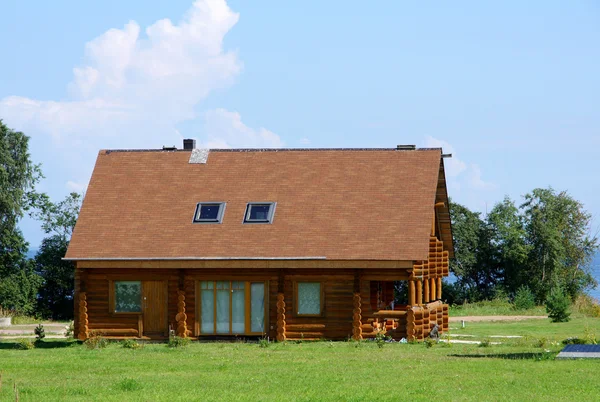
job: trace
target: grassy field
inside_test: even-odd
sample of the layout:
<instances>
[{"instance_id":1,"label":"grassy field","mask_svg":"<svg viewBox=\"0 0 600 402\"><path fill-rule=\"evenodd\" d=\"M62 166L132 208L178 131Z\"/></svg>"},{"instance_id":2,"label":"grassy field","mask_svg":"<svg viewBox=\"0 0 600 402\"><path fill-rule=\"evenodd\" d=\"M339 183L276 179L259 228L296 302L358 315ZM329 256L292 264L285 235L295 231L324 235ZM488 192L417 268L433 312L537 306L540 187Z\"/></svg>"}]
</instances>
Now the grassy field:
<instances>
[{"instance_id":1,"label":"grassy field","mask_svg":"<svg viewBox=\"0 0 600 402\"><path fill-rule=\"evenodd\" d=\"M0 393L0 401L15 401L13 387L16 382L21 401L194 401L227 400L327 401L474 400L595 400L600 394L600 360L552 360L562 346L557 342L568 337L600 336L600 319L577 317L569 323L551 324L547 319L518 322L486 322L468 323L466 328L454 329L453 334L474 336L454 339L485 339L491 335L521 335L525 338L502 340L502 344L485 347L455 343L445 345L441 343L428 348L423 344L386 344L381 349L373 342L329 342L272 344L264 349L253 343L195 343L185 348L171 349L163 344L149 344L138 350L124 349L118 344L111 344L106 349L90 350L76 343L63 341L45 342L44 347L31 350L15 350L12 342L0 341L0 369L3 383Z\"/></svg>"}]
</instances>

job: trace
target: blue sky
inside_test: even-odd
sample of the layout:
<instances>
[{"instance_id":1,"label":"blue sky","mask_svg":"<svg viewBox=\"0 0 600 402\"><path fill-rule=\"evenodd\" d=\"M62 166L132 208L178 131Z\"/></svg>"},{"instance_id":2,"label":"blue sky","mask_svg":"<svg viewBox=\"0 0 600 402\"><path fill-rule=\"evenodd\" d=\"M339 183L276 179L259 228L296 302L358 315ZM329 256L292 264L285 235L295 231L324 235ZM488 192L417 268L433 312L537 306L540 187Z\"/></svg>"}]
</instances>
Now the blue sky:
<instances>
[{"instance_id":1,"label":"blue sky","mask_svg":"<svg viewBox=\"0 0 600 402\"><path fill-rule=\"evenodd\" d=\"M118 1L88 2L59 0L44 2L10 0L3 2L3 23L0 27L0 117L9 126L30 135L32 159L42 164L46 178L38 188L60 201L68 192L85 190L99 148L155 148L165 145L181 145L182 138L195 138L206 147L393 147L397 144L440 146L455 156L447 162L449 193L455 200L482 212L507 195L517 200L532 188L549 186L568 191L596 216L592 230L600 228L600 181L597 157L600 139L600 3L593 1L468 2L425 5L405 2L313 1L292 2L272 1ZM36 222L26 219L20 224L31 246L36 247L44 236Z\"/></svg>"}]
</instances>

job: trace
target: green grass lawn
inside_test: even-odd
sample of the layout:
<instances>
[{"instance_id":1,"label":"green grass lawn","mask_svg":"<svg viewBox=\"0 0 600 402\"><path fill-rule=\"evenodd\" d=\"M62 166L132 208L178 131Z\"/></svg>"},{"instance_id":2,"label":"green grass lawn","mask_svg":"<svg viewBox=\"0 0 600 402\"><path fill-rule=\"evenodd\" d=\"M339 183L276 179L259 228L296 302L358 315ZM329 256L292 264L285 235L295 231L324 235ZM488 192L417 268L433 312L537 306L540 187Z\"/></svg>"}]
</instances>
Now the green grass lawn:
<instances>
[{"instance_id":1,"label":"green grass lawn","mask_svg":"<svg viewBox=\"0 0 600 402\"><path fill-rule=\"evenodd\" d=\"M185 348L171 349L163 344L149 344L138 350L124 349L118 344L111 344L106 349L92 350L73 342L47 341L44 348L29 350L15 350L11 341L0 342L0 369L3 383L0 395L1 401L14 401L13 384L17 384L21 401L191 401L196 400L357 401L368 400L389 401L418 400L596 400L600 394L600 360L553 360L553 356L563 347L555 342L568 337L600 336L600 319L577 317L569 323L551 324L548 320L468 323L466 328L453 330L457 334L472 334L479 340L491 335L523 335L527 337L488 347L452 343L448 346L440 343L428 349L424 344L387 344L380 350L374 342L329 342L272 344L264 349L253 343L194 343ZM545 346L538 347L541 338Z\"/></svg>"}]
</instances>

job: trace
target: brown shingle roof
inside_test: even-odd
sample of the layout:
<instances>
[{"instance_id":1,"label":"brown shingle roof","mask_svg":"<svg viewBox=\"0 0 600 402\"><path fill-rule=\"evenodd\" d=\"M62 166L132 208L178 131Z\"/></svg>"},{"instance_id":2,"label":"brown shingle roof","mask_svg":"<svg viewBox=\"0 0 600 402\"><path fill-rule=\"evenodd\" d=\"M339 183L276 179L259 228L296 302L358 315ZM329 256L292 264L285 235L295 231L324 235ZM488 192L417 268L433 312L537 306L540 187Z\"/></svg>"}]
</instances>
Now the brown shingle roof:
<instances>
[{"instance_id":1,"label":"brown shingle roof","mask_svg":"<svg viewBox=\"0 0 600 402\"><path fill-rule=\"evenodd\" d=\"M426 258L439 173L441 153L439 149L409 151L379 150L211 150L206 164L189 164L190 151L100 151L66 258L70 259L175 258L245 257L262 258L322 257L335 260L421 260ZM255 201L277 201L273 224L242 224L246 203ZM227 203L222 224L193 224L192 220L197 202L222 201Z\"/></svg>"}]
</instances>

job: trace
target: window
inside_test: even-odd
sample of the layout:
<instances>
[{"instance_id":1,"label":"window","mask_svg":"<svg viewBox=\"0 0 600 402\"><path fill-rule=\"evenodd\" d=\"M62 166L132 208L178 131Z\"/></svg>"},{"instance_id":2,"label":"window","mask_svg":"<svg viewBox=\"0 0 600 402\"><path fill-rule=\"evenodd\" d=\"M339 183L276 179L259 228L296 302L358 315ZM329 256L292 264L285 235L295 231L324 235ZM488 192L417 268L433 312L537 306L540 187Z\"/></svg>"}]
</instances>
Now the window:
<instances>
[{"instance_id":1,"label":"window","mask_svg":"<svg viewBox=\"0 0 600 402\"><path fill-rule=\"evenodd\" d=\"M202 202L197 204L193 222L196 223L221 223L223 216L225 207L225 203L216 203Z\"/></svg>"},{"instance_id":2,"label":"window","mask_svg":"<svg viewBox=\"0 0 600 402\"><path fill-rule=\"evenodd\" d=\"M142 287L140 281L114 281L114 313L137 313L141 312Z\"/></svg>"},{"instance_id":3,"label":"window","mask_svg":"<svg viewBox=\"0 0 600 402\"><path fill-rule=\"evenodd\" d=\"M227 281L200 281L198 283L200 320L197 332L202 335L227 334L263 334L265 330L265 282Z\"/></svg>"},{"instance_id":4,"label":"window","mask_svg":"<svg viewBox=\"0 0 600 402\"><path fill-rule=\"evenodd\" d=\"M275 210L276 203L267 202L265 203L248 203L244 219L244 223L272 223Z\"/></svg>"},{"instance_id":5,"label":"window","mask_svg":"<svg viewBox=\"0 0 600 402\"><path fill-rule=\"evenodd\" d=\"M320 316L322 313L322 288L320 282L296 282L296 311L298 315L315 316Z\"/></svg>"}]
</instances>

